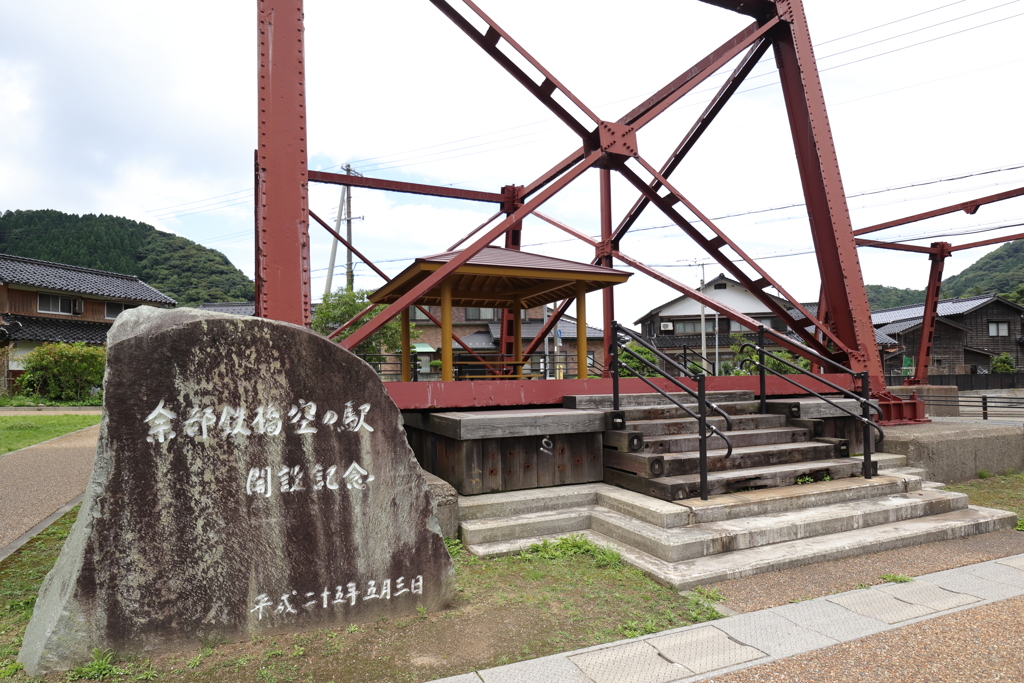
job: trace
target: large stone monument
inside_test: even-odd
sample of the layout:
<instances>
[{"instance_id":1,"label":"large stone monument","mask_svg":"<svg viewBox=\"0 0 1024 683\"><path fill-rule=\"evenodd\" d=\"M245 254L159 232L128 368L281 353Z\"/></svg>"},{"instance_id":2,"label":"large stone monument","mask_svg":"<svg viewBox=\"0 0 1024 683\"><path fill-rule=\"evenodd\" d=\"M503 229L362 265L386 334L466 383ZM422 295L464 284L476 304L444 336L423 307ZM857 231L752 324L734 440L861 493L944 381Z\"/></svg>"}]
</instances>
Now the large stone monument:
<instances>
[{"instance_id":1,"label":"large stone monument","mask_svg":"<svg viewBox=\"0 0 1024 683\"><path fill-rule=\"evenodd\" d=\"M420 469L406 441L399 412L373 370L358 358L309 330L284 323L183 309L170 311L141 307L121 314L110 332L102 425L93 473L79 516L56 564L44 582L18 658L31 677L87 662L93 648L110 648L121 653L195 646L205 637L308 630L445 607L454 591L454 573Z\"/></svg>"}]
</instances>

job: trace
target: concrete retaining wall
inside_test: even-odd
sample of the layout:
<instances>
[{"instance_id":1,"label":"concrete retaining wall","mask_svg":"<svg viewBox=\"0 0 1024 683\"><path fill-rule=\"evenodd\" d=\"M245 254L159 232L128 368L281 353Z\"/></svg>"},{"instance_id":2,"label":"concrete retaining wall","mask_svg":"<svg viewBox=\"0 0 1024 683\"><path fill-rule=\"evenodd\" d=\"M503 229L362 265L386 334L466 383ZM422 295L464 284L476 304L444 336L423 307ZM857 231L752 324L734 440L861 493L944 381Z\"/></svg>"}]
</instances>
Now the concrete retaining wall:
<instances>
[{"instance_id":1,"label":"concrete retaining wall","mask_svg":"<svg viewBox=\"0 0 1024 683\"><path fill-rule=\"evenodd\" d=\"M1001 424L987 424L960 422L934 422L928 424L886 427L882 449L886 452L907 456L907 466L926 469L929 479L946 483L961 482L976 478L979 471L984 470L994 474L1002 474L1009 470L1024 471L1024 427Z\"/></svg>"},{"instance_id":2,"label":"concrete retaining wall","mask_svg":"<svg viewBox=\"0 0 1024 683\"><path fill-rule=\"evenodd\" d=\"M954 386L921 385L919 386L889 386L888 391L903 398L908 398L915 390L921 399L927 402L929 398L941 398L946 402L955 403L959 393L958 388ZM926 415L937 417L955 417L960 415L959 405L935 405L926 403Z\"/></svg>"}]
</instances>

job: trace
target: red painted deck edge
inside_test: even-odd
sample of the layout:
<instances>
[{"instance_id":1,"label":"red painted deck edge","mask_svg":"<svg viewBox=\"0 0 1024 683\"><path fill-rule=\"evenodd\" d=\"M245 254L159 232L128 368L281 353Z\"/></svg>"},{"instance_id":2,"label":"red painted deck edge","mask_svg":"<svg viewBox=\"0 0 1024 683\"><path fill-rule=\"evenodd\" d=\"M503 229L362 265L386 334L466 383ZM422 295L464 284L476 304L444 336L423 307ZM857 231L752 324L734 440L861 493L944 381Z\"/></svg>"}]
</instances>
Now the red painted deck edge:
<instances>
[{"instance_id":1,"label":"red painted deck edge","mask_svg":"<svg viewBox=\"0 0 1024 683\"><path fill-rule=\"evenodd\" d=\"M561 405L564 395L612 394L612 379L592 379L580 380L563 380L504 381L498 380L443 382L387 382L384 387L401 410L526 406L535 405ZM730 376L726 377L708 377L707 391L745 390L759 393L759 380L758 376ZM771 396L793 396L807 393L777 377L768 377L766 383L767 393ZM652 389L638 379L621 379L620 393L653 393ZM852 389L852 378L844 374L828 374L821 377L846 389ZM662 378L654 378L653 382L668 391L676 391L672 384ZM825 385L815 382L810 388L821 393L835 392ZM687 382L687 386L694 386L692 382Z\"/></svg>"}]
</instances>

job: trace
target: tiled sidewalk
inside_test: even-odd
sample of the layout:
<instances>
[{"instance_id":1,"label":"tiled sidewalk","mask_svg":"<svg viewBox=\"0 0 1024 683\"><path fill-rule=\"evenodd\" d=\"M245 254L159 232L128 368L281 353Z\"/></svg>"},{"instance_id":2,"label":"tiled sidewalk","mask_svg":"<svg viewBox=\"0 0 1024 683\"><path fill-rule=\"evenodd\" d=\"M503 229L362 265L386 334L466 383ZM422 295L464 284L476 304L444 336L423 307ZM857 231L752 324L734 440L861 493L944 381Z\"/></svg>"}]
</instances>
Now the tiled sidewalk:
<instances>
[{"instance_id":1,"label":"tiled sidewalk","mask_svg":"<svg viewBox=\"0 0 1024 683\"><path fill-rule=\"evenodd\" d=\"M841 643L966 609L1024 595L1024 554L921 576L909 583L882 585L786 605L647 636L443 679L445 683L690 683Z\"/></svg>"}]
</instances>

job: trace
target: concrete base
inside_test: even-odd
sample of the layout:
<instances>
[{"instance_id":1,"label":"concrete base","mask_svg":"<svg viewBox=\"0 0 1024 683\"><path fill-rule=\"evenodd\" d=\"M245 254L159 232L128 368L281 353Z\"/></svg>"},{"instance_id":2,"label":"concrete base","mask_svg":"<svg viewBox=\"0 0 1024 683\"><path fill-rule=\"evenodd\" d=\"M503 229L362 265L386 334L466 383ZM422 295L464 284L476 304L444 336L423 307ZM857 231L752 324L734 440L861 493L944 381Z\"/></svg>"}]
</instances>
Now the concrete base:
<instances>
[{"instance_id":1,"label":"concrete base","mask_svg":"<svg viewBox=\"0 0 1024 683\"><path fill-rule=\"evenodd\" d=\"M908 398L915 390L919 398L926 402L926 415L930 417L958 417L960 413L958 405L933 405L927 403L929 398L941 398L945 402L955 403L959 395L959 389L955 386L922 385L918 386L887 386L889 392L902 398Z\"/></svg>"},{"instance_id":2,"label":"concrete base","mask_svg":"<svg viewBox=\"0 0 1024 683\"><path fill-rule=\"evenodd\" d=\"M994 474L1001 474L1011 470L1024 471L1024 427L1001 424L985 424L962 422L936 422L927 424L887 427L884 445L887 452L906 456L906 466L925 469L931 479L948 483L961 482L976 478L979 471L984 470Z\"/></svg>"}]
</instances>

